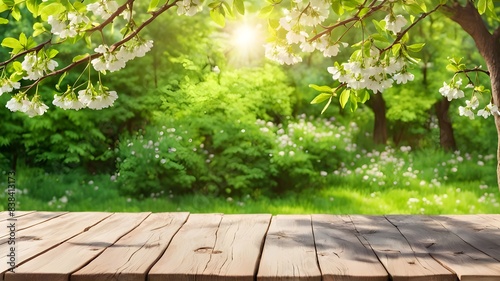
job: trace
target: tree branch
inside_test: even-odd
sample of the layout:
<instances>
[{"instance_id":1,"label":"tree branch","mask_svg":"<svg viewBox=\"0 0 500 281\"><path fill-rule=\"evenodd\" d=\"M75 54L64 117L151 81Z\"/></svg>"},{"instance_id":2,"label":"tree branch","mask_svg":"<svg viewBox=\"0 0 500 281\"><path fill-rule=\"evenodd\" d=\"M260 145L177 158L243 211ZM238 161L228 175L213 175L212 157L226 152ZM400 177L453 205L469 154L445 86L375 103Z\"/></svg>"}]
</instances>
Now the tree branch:
<instances>
[{"instance_id":1,"label":"tree branch","mask_svg":"<svg viewBox=\"0 0 500 281\"><path fill-rule=\"evenodd\" d=\"M340 26L344 26L349 23L355 21L360 21L362 18L359 17L359 13L361 12L362 6L356 13L353 17L344 20L336 23L336 24L327 27L323 27L325 28L325 30L317 34L308 41L312 42L316 40L326 34L330 33L336 28ZM363 17L367 17L371 15L382 8L383 6L387 1L388 0L384 0L377 6L371 6L375 3L373 2L369 5L370 11L366 13Z\"/></svg>"},{"instance_id":2,"label":"tree branch","mask_svg":"<svg viewBox=\"0 0 500 281\"><path fill-rule=\"evenodd\" d=\"M9 59L0 63L0 67L2 67L8 64L18 58L24 55L32 52L37 51L41 49L47 45L52 43L51 42L52 38L51 38L46 41L42 43L41 43L35 47L28 50L23 51L13 56Z\"/></svg>"},{"instance_id":3,"label":"tree branch","mask_svg":"<svg viewBox=\"0 0 500 281\"><path fill-rule=\"evenodd\" d=\"M180 0L176 0L169 4L168 1L161 8L156 11L151 13L151 17L147 20L142 23L139 27L123 39L110 46L110 50L112 51L118 47L124 44L136 36L142 29L148 25L153 21L160 15L165 12L173 6ZM30 85L26 86L31 88L45 79L54 76L58 75L70 70L75 67L83 63L102 56L102 53L95 53L82 59L72 63L61 69L51 72L40 78ZM128 0L131 1L135 0Z\"/></svg>"},{"instance_id":4,"label":"tree branch","mask_svg":"<svg viewBox=\"0 0 500 281\"><path fill-rule=\"evenodd\" d=\"M397 37L396 38L392 44L385 48L379 51L382 53L386 51L391 49L394 45L400 42L400 41L406 33L410 30L419 22L431 14L435 12L444 5L440 4L437 6L432 10L426 13L421 14L419 18L414 21L409 27L398 33Z\"/></svg>"},{"instance_id":5,"label":"tree branch","mask_svg":"<svg viewBox=\"0 0 500 281\"><path fill-rule=\"evenodd\" d=\"M490 74L490 72L479 68L480 67L476 67L472 69L467 69L458 71L455 73L464 73L479 72L483 73L489 76Z\"/></svg>"}]
</instances>

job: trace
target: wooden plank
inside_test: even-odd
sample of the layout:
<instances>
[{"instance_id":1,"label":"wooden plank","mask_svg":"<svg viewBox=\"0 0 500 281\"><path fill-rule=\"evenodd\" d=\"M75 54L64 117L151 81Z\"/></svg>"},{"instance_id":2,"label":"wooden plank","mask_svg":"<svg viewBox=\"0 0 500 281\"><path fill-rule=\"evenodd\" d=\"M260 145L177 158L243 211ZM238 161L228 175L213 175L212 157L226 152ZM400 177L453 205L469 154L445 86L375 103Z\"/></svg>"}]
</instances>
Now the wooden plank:
<instances>
[{"instance_id":1,"label":"wooden plank","mask_svg":"<svg viewBox=\"0 0 500 281\"><path fill-rule=\"evenodd\" d=\"M312 215L313 229L319 265L323 276L323 281L388 281L388 274L371 248L361 242L359 235L352 223L351 219L347 216L321 215Z\"/></svg>"},{"instance_id":2,"label":"wooden plank","mask_svg":"<svg viewBox=\"0 0 500 281\"><path fill-rule=\"evenodd\" d=\"M446 216L433 216L432 218L466 242L477 249L500 261L500 228L492 225L488 219L478 215L450 215Z\"/></svg>"},{"instance_id":3,"label":"wooden plank","mask_svg":"<svg viewBox=\"0 0 500 281\"><path fill-rule=\"evenodd\" d=\"M63 215L26 229L20 231L16 233L16 249L17 265L20 265L39 255L60 244L66 240L83 232L88 228L96 224L112 214L108 213L97 213L93 212L83 213L74 212ZM8 237L0 238L0 253L7 253L12 245L8 245ZM0 255L0 271L2 274L9 269L7 262L8 258L4 255Z\"/></svg>"},{"instance_id":4,"label":"wooden plank","mask_svg":"<svg viewBox=\"0 0 500 281\"><path fill-rule=\"evenodd\" d=\"M101 253L105 248L110 246L123 236L139 225L150 213L115 213L88 230L79 235L74 237L49 251L23 264L17 268L15 273L7 272L5 275L5 280L10 281L42 281L46 280L57 281L68 281L70 274L81 268Z\"/></svg>"},{"instance_id":5,"label":"wooden plank","mask_svg":"<svg viewBox=\"0 0 500 281\"><path fill-rule=\"evenodd\" d=\"M216 278L219 281L239 280L244 281L253 281L256 274L261 253L261 249L271 220L271 215L224 215L218 230L215 245L210 259L203 273L203 276Z\"/></svg>"},{"instance_id":6,"label":"wooden plank","mask_svg":"<svg viewBox=\"0 0 500 281\"><path fill-rule=\"evenodd\" d=\"M468 244L459 237L445 228L430 217L422 216L388 216L389 220L398 227L401 232L408 240L413 248L430 253L433 257L447 268L456 273L461 281L466 281L470 280L479 281L496 281L500 280L500 263L496 260L487 255Z\"/></svg>"},{"instance_id":7,"label":"wooden plank","mask_svg":"<svg viewBox=\"0 0 500 281\"><path fill-rule=\"evenodd\" d=\"M424 250L412 247L398 229L385 218L380 216L350 216L358 232L363 236L366 241L374 251L391 277L393 281L403 280L414 281L456 281L456 276L441 265L436 261Z\"/></svg>"},{"instance_id":8,"label":"wooden plank","mask_svg":"<svg viewBox=\"0 0 500 281\"><path fill-rule=\"evenodd\" d=\"M27 213L21 216L15 218L14 222L16 223L16 229L17 231L22 230L47 221L65 214L68 212L27 212ZM7 219L7 222L12 220ZM0 236L2 237L6 236L5 234L4 236Z\"/></svg>"},{"instance_id":9,"label":"wooden plank","mask_svg":"<svg viewBox=\"0 0 500 281\"><path fill-rule=\"evenodd\" d=\"M14 218L19 218L23 216L25 216L29 214L36 213L35 211L15 211L14 214L15 215ZM1 213L1 217L0 221L5 221L11 218L10 216L10 212L6 211L2 211Z\"/></svg>"},{"instance_id":10,"label":"wooden plank","mask_svg":"<svg viewBox=\"0 0 500 281\"><path fill-rule=\"evenodd\" d=\"M495 226L499 228L500 228L500 215L498 214L482 214L480 216L486 219L490 224Z\"/></svg>"},{"instance_id":11,"label":"wooden plank","mask_svg":"<svg viewBox=\"0 0 500 281\"><path fill-rule=\"evenodd\" d=\"M187 219L189 213L154 213L148 217L136 228L121 238L114 244L108 248L100 255L89 264L71 275L71 281L83 281L87 280L98 281L110 280L133 281L146 280L146 275L151 267L165 251L172 238Z\"/></svg>"},{"instance_id":12,"label":"wooden plank","mask_svg":"<svg viewBox=\"0 0 500 281\"><path fill-rule=\"evenodd\" d=\"M191 214L186 222L174 237L164 254L149 271L148 278L149 281L175 280L177 281L192 280L205 280L201 277L204 271L213 255L217 254L215 247L217 232L222 219L222 214Z\"/></svg>"},{"instance_id":13,"label":"wooden plank","mask_svg":"<svg viewBox=\"0 0 500 281\"><path fill-rule=\"evenodd\" d=\"M266 237L260 264L257 276L257 280L261 281L282 280L298 280L321 281L321 273L318 265L312 229L311 217L308 215L279 215L272 218L271 224Z\"/></svg>"}]
</instances>

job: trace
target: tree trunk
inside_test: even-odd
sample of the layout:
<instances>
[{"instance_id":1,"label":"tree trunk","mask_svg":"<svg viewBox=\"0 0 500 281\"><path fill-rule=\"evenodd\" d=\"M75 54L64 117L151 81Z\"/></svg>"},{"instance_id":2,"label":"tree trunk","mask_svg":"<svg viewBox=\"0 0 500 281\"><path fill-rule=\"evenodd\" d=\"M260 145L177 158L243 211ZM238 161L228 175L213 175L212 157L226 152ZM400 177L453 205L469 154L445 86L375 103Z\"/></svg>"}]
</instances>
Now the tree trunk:
<instances>
[{"instance_id":1,"label":"tree trunk","mask_svg":"<svg viewBox=\"0 0 500 281\"><path fill-rule=\"evenodd\" d=\"M375 120L374 121L373 140L375 144L387 144L387 127L386 110L386 106L385 101L383 98L382 93L377 93L372 95L371 95L370 99L365 103L370 107L374 113Z\"/></svg>"},{"instance_id":2,"label":"tree trunk","mask_svg":"<svg viewBox=\"0 0 500 281\"><path fill-rule=\"evenodd\" d=\"M473 39L481 55L485 60L490 75L492 95L492 101L495 105L500 106L500 28L499 28L492 33L489 32L481 16L473 5L471 1L468 1L465 7L456 2L450 6L443 7L450 13L450 18L461 26ZM500 189L500 141L498 141L497 148L497 182ZM497 136L500 140L500 116L496 114L494 115L497 132Z\"/></svg>"},{"instance_id":3,"label":"tree trunk","mask_svg":"<svg viewBox=\"0 0 500 281\"><path fill-rule=\"evenodd\" d=\"M451 121L448 114L450 103L445 97L435 103L435 107L436 113L438 119L438 123L440 131L440 146L446 151L455 151L457 148Z\"/></svg>"}]
</instances>

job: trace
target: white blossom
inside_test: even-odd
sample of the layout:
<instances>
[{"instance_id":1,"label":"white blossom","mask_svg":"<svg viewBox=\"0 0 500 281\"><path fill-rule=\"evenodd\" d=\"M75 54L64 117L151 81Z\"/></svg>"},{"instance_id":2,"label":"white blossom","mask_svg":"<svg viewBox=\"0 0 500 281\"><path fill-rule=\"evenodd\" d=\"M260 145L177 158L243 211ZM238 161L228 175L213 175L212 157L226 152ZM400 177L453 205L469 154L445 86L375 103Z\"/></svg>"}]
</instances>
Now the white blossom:
<instances>
[{"instance_id":1,"label":"white blossom","mask_svg":"<svg viewBox=\"0 0 500 281\"><path fill-rule=\"evenodd\" d=\"M125 67L127 61L122 58L117 56L117 52L110 50L109 46L105 45L99 45L94 51L103 55L92 60L91 62L93 66L96 71L104 71L108 70L112 72L119 70Z\"/></svg>"},{"instance_id":2,"label":"white blossom","mask_svg":"<svg viewBox=\"0 0 500 281\"><path fill-rule=\"evenodd\" d=\"M409 81L413 81L414 80L414 76L412 73L406 72L404 73L397 73L393 76L396 81L397 84L405 84Z\"/></svg>"},{"instance_id":3,"label":"white blossom","mask_svg":"<svg viewBox=\"0 0 500 281\"><path fill-rule=\"evenodd\" d=\"M459 112L460 116L466 116L470 118L470 119L474 119L474 114L471 108L470 107L466 107L460 106L459 108Z\"/></svg>"},{"instance_id":4,"label":"white blossom","mask_svg":"<svg viewBox=\"0 0 500 281\"><path fill-rule=\"evenodd\" d=\"M288 44L293 44L298 43L305 42L308 35L306 32L302 31L298 32L292 30L287 33L286 37Z\"/></svg>"},{"instance_id":5,"label":"white blossom","mask_svg":"<svg viewBox=\"0 0 500 281\"><path fill-rule=\"evenodd\" d=\"M457 81L452 85L445 82L443 82L443 86L439 90L440 93L450 101L454 99L456 99L464 97L465 95L463 91L459 89L462 83L462 79L460 79Z\"/></svg>"},{"instance_id":6,"label":"white blossom","mask_svg":"<svg viewBox=\"0 0 500 281\"><path fill-rule=\"evenodd\" d=\"M13 91L15 89L19 89L21 85L20 84L19 82L14 82L8 79L4 79L6 78L0 80L0 96L4 93L8 93Z\"/></svg>"},{"instance_id":7,"label":"white blossom","mask_svg":"<svg viewBox=\"0 0 500 281\"><path fill-rule=\"evenodd\" d=\"M119 6L117 2L112 0L99 0L99 1L87 5L87 10L92 12L95 16L98 16L105 20L109 18L112 14L118 10Z\"/></svg>"},{"instance_id":8,"label":"white blossom","mask_svg":"<svg viewBox=\"0 0 500 281\"><path fill-rule=\"evenodd\" d=\"M48 107L47 105L40 101L38 96L35 96L32 100L28 100L25 93L19 93L14 96L6 103L6 107L13 112L17 112L18 111L26 113L30 117L39 116L37 115L42 115L47 111Z\"/></svg>"},{"instance_id":9,"label":"white blossom","mask_svg":"<svg viewBox=\"0 0 500 281\"><path fill-rule=\"evenodd\" d=\"M78 93L78 100L85 106L92 109L99 109L106 108L113 105L114 101L118 98L116 91L109 91L101 85L99 85L96 90L90 83L86 90L80 90Z\"/></svg>"},{"instance_id":10,"label":"white blossom","mask_svg":"<svg viewBox=\"0 0 500 281\"><path fill-rule=\"evenodd\" d=\"M199 0L182 0L175 3L178 7L177 11L178 15L183 15L192 16L201 11L202 9L201 1Z\"/></svg>"},{"instance_id":11,"label":"white blossom","mask_svg":"<svg viewBox=\"0 0 500 281\"><path fill-rule=\"evenodd\" d=\"M57 61L42 56L38 57L36 53L33 52L25 55L23 62L21 63L22 69L26 71L27 75L23 79L36 80L44 76L44 74L53 71L58 65Z\"/></svg>"},{"instance_id":12,"label":"white blossom","mask_svg":"<svg viewBox=\"0 0 500 281\"><path fill-rule=\"evenodd\" d=\"M384 19L384 20L386 23L386 29L393 32L395 34L399 33L404 26L406 25L407 21L402 15L398 15L394 16L390 14L388 14Z\"/></svg>"},{"instance_id":13,"label":"white blossom","mask_svg":"<svg viewBox=\"0 0 500 281\"><path fill-rule=\"evenodd\" d=\"M290 65L295 64L302 61L302 58L295 54L291 53L287 47L276 44L269 43L269 44L264 45L265 49L265 56L270 59L278 62L281 64L285 64Z\"/></svg>"},{"instance_id":14,"label":"white blossom","mask_svg":"<svg viewBox=\"0 0 500 281\"><path fill-rule=\"evenodd\" d=\"M82 31L87 23L89 22L89 19L85 16L81 14L73 12L68 12L68 13L61 15L57 18L52 15L49 16L47 21L51 26L51 34L58 35L61 39L68 38L72 38L78 35L78 33Z\"/></svg>"},{"instance_id":15,"label":"white blossom","mask_svg":"<svg viewBox=\"0 0 500 281\"><path fill-rule=\"evenodd\" d=\"M481 116L486 119L487 118L491 115L495 114L499 114L498 107L498 106L491 103L489 103L484 109L480 109L477 113L478 116Z\"/></svg>"},{"instance_id":16,"label":"white blossom","mask_svg":"<svg viewBox=\"0 0 500 281\"><path fill-rule=\"evenodd\" d=\"M65 110L70 109L78 110L83 108L86 106L78 100L74 94L68 94L66 95L61 95L63 96L55 95L54 96L53 104Z\"/></svg>"}]
</instances>

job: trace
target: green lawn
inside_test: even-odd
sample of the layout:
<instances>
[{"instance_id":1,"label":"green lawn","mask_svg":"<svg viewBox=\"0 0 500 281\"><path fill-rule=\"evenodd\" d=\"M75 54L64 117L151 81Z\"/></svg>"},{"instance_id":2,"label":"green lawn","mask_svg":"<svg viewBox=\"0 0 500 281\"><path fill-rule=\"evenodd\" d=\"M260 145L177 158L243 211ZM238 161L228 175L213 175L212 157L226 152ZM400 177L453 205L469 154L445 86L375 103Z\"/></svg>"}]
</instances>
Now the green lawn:
<instances>
[{"instance_id":1,"label":"green lawn","mask_svg":"<svg viewBox=\"0 0 500 281\"><path fill-rule=\"evenodd\" d=\"M107 175L89 175L80 169L68 174L46 174L40 169L27 168L17 171L17 190L16 198L19 210L82 211L112 211L129 212L150 211L155 212L188 211L194 213L219 212L224 213L297 213L368 214L456 214L483 213L500 213L500 197L495 181L495 160L492 156L451 154L433 151L407 152L388 148L381 152L368 152L345 164L337 170L318 174L318 180L325 183L323 187L314 189L305 189L300 192L287 192L270 197L266 196L253 197L249 195L238 198L198 194L177 195L166 190L142 199L132 198L120 195L113 176ZM2 194L0 200L7 202L6 194Z\"/></svg>"}]
</instances>

